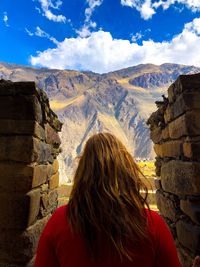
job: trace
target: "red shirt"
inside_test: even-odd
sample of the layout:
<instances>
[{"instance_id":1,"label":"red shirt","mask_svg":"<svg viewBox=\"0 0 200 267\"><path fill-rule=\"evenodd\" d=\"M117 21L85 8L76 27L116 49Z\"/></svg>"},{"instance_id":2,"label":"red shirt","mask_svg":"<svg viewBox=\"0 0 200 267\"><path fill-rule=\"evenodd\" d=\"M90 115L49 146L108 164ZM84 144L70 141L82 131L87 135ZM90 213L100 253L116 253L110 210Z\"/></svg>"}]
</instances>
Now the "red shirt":
<instances>
[{"instance_id":1,"label":"red shirt","mask_svg":"<svg viewBox=\"0 0 200 267\"><path fill-rule=\"evenodd\" d=\"M80 236L72 234L67 219L66 212L67 206L62 206L56 210L46 225L40 238L37 253L35 264L35 267L110 267L181 267L177 255L176 249L173 238L164 220L154 211L147 211L148 217L148 227L150 238L150 242L146 242L140 247L136 248L136 255L132 262L125 259L121 262L119 257L113 252L111 256L106 249L104 244L102 244L102 248L105 252L105 257L102 257L102 263L95 263L91 261L85 245L84 241Z\"/></svg>"}]
</instances>

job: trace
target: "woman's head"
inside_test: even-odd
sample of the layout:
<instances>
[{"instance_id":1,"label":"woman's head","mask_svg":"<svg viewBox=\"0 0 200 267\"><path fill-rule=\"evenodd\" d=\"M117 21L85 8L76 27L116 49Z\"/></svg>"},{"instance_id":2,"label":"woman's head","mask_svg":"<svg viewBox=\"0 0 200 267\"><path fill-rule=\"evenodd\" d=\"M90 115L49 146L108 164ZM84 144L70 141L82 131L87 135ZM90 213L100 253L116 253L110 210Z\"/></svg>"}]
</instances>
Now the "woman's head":
<instances>
[{"instance_id":1,"label":"woman's head","mask_svg":"<svg viewBox=\"0 0 200 267\"><path fill-rule=\"evenodd\" d=\"M129 238L136 242L144 238L146 233L145 230L144 206L146 203L147 189L141 180L141 173L133 158L122 143L113 135L109 133L100 133L94 135L87 140L83 153L80 157L78 166L74 178L74 184L70 198L69 205L69 209L68 217L73 230L82 234L86 241L93 256L97 254L95 250L95 243L99 235L104 235L116 249L120 256L125 256L130 259L131 256L126 245ZM145 197L140 196L140 190L144 190L146 193Z\"/></svg>"}]
</instances>

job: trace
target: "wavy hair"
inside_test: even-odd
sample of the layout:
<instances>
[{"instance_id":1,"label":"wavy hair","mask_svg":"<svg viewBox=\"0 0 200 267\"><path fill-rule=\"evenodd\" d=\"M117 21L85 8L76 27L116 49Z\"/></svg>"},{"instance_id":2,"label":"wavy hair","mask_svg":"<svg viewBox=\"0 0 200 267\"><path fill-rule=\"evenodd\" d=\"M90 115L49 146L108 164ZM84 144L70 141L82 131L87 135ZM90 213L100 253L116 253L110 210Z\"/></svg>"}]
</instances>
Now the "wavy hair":
<instances>
[{"instance_id":1,"label":"wavy hair","mask_svg":"<svg viewBox=\"0 0 200 267\"><path fill-rule=\"evenodd\" d=\"M100 257L100 252L98 243L102 236L106 238L111 246L117 251L121 259L124 257L131 261L134 255L129 249L130 242L136 244L147 239L147 220L145 214L145 206L149 207L147 201L147 187L141 179L142 174L138 166L131 155L120 141L113 135L109 133L100 133L92 136L87 141L82 154L79 159L79 163L74 176L74 183L68 205L68 211L67 216L73 232L80 234L84 239L93 259ZM141 189L143 192L141 195Z\"/></svg>"}]
</instances>

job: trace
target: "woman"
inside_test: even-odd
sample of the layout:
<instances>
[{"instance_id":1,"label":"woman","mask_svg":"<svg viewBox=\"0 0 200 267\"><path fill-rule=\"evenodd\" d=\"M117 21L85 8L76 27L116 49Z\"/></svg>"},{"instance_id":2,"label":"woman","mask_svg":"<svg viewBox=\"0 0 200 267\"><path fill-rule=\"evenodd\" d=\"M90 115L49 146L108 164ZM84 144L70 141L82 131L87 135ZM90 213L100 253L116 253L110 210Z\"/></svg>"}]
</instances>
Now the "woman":
<instances>
[{"instance_id":1,"label":"woman","mask_svg":"<svg viewBox=\"0 0 200 267\"><path fill-rule=\"evenodd\" d=\"M100 133L91 137L87 142L77 168L74 178L74 184L68 205L58 208L48 222L41 236L39 243L35 265L35 267L119 267L180 267L174 242L171 233L162 218L155 212L149 210L147 202L147 188L141 179L142 174L140 170L130 154L119 140L114 136L108 133ZM140 190L146 193L141 195ZM198 258L195 264L198 263Z\"/></svg>"}]
</instances>

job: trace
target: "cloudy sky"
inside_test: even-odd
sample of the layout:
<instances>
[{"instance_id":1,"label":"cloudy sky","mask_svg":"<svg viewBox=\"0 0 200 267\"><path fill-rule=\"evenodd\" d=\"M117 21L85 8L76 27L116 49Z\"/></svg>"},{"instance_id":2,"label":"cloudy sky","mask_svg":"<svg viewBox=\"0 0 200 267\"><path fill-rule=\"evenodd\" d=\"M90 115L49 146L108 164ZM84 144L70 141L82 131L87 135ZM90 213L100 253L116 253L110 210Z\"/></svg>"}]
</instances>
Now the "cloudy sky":
<instances>
[{"instance_id":1,"label":"cloudy sky","mask_svg":"<svg viewBox=\"0 0 200 267\"><path fill-rule=\"evenodd\" d=\"M143 63L152 63L156 64L169 63L178 63L182 64L200 66L200 0L19 0L1 0L0 5L0 61L11 63L22 64L37 67L45 67L63 69L68 69L87 70L102 73L119 69Z\"/></svg>"}]
</instances>

